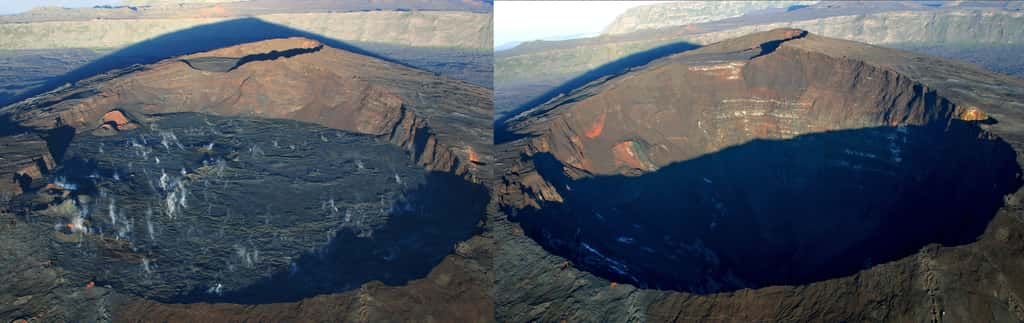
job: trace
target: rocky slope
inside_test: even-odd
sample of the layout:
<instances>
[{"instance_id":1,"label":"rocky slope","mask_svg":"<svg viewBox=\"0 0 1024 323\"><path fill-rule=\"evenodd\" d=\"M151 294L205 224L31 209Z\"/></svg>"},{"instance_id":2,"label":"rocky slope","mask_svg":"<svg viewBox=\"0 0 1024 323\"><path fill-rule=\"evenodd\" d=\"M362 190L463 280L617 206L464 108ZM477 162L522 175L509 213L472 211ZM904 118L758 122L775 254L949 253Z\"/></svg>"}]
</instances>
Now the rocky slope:
<instances>
[{"instance_id":1,"label":"rocky slope","mask_svg":"<svg viewBox=\"0 0 1024 323\"><path fill-rule=\"evenodd\" d=\"M703 45L756 32L779 28L799 28L821 35L879 45L944 44L967 46L974 44L1018 44L1024 39L1019 27L1024 16L1021 12L999 8L952 8L860 7L815 5L790 12L784 12L754 17L742 17L706 23L644 31L629 34L558 42L540 42L524 44L519 48L495 53L495 79L500 105L495 107L500 115L588 71L606 64L628 64L649 51L657 55L667 51L679 51L687 48L670 45L684 43Z\"/></svg>"},{"instance_id":2,"label":"rocky slope","mask_svg":"<svg viewBox=\"0 0 1024 323\"><path fill-rule=\"evenodd\" d=\"M654 29L713 21L740 16L753 11L770 8L785 8L793 6L805 6L813 4L818 1L731 1L729 2L687 2L665 3L634 7L621 14L610 24L606 27L603 33L609 35L623 34L648 29Z\"/></svg>"},{"instance_id":3,"label":"rocky slope","mask_svg":"<svg viewBox=\"0 0 1024 323\"><path fill-rule=\"evenodd\" d=\"M308 39L292 38L259 42L171 59L153 65L112 72L86 81L78 86L57 91L10 106L5 111L14 115L13 122L47 132L58 124L83 132L100 127L104 113L117 109L130 115L177 112L201 112L229 116L242 115L290 119L316 123L333 128L378 136L413 153L418 163L430 169L449 172L477 179L490 158L490 140L486 124L479 118L488 118L490 91L477 86L444 79L428 73L328 47Z\"/></svg>"},{"instance_id":4,"label":"rocky slope","mask_svg":"<svg viewBox=\"0 0 1024 323\"><path fill-rule=\"evenodd\" d=\"M1007 258L1022 251L1021 224L1021 150L1024 146L1024 82L954 62L786 29L757 33L659 59L628 72L604 78L513 117L498 137L500 181L496 189L503 212L494 215L495 234L502 242L497 259L498 320L644 321L965 321L1019 319L1024 267Z\"/></svg>"}]
</instances>

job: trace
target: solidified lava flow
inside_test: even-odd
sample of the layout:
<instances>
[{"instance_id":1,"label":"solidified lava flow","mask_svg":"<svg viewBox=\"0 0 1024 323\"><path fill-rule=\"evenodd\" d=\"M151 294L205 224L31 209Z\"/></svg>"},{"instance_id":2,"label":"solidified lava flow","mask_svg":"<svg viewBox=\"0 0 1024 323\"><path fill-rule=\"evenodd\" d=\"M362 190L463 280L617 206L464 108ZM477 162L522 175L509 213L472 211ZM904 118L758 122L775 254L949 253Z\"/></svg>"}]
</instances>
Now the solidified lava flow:
<instances>
[{"instance_id":1,"label":"solidified lava flow","mask_svg":"<svg viewBox=\"0 0 1024 323\"><path fill-rule=\"evenodd\" d=\"M73 188L72 194L42 212L56 217L57 261L74 279L91 280L140 296L170 302L214 301L252 303L292 301L315 295L351 290L373 279L396 285L424 276L451 251L451 246L474 235L487 198L483 188L452 175L426 171L414 164L406 151L368 136L295 121L219 117L192 113L160 114L148 128L112 134L100 131L78 135L67 149L65 161L55 176L61 188ZM463 201L465 207L450 208L454 200Z\"/></svg>"}]
</instances>

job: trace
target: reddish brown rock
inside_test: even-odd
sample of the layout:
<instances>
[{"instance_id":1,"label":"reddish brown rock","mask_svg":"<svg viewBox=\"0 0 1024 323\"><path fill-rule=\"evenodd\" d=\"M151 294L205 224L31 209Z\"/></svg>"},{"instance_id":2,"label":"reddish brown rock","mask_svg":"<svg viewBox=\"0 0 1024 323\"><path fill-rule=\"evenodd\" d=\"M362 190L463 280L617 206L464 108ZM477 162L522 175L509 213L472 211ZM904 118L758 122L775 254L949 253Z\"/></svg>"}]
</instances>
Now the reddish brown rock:
<instances>
[{"instance_id":1,"label":"reddish brown rock","mask_svg":"<svg viewBox=\"0 0 1024 323\"><path fill-rule=\"evenodd\" d=\"M138 126L128 119L123 112L117 110L113 110L104 114L102 119L102 123L101 127L105 129L121 131L134 129Z\"/></svg>"},{"instance_id":2,"label":"reddish brown rock","mask_svg":"<svg viewBox=\"0 0 1024 323\"><path fill-rule=\"evenodd\" d=\"M968 121L982 121L989 120L989 117L982 111L976 107L970 107L958 109L956 113L956 117L961 120Z\"/></svg>"},{"instance_id":3,"label":"reddish brown rock","mask_svg":"<svg viewBox=\"0 0 1024 323\"><path fill-rule=\"evenodd\" d=\"M601 135L605 125L606 117L606 113L601 113L597 118L597 119L594 123L586 133L585 136L590 139L594 139Z\"/></svg>"}]
</instances>

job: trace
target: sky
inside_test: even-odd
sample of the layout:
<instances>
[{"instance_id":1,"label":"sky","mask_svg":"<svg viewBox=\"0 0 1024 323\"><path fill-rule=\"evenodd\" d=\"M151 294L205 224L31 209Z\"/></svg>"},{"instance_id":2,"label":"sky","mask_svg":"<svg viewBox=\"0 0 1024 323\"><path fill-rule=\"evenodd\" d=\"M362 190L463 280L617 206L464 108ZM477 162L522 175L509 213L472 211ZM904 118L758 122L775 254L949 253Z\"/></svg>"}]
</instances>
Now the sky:
<instances>
[{"instance_id":1,"label":"sky","mask_svg":"<svg viewBox=\"0 0 1024 323\"><path fill-rule=\"evenodd\" d=\"M494 43L496 47L509 43L543 39L555 39L587 37L597 35L620 14L630 7L662 2L666 1L494 1Z\"/></svg>"},{"instance_id":2,"label":"sky","mask_svg":"<svg viewBox=\"0 0 1024 323\"><path fill-rule=\"evenodd\" d=\"M42 6L80 7L89 7L97 5L116 5L121 2L118 0L0 0L0 14L13 14L27 11L35 7Z\"/></svg>"}]
</instances>

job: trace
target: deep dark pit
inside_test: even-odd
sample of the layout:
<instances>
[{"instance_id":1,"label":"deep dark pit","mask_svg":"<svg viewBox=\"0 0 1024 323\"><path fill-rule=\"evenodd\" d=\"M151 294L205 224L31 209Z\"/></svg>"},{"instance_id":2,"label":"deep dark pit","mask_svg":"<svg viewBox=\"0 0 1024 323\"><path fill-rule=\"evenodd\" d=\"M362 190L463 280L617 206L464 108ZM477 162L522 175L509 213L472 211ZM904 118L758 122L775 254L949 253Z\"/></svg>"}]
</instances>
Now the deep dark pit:
<instances>
[{"instance_id":1,"label":"deep dark pit","mask_svg":"<svg viewBox=\"0 0 1024 323\"><path fill-rule=\"evenodd\" d=\"M69 273L67 279L76 284L94 280L100 286L109 285L118 291L160 301L176 303L207 302L260 303L295 301L317 295L351 290L375 279L394 286L424 277L460 242L478 233L488 196L485 188L449 174L427 171L414 164L406 151L370 136L345 132L297 121L218 117L192 113L154 115L155 121L135 130L114 133L101 131L81 133L70 142L61 167L52 175L51 182L75 184L75 190L67 199L78 206L70 211L59 208L63 202L59 196L39 224L55 236L51 244L57 265ZM75 234L66 225L77 216L83 218L89 234Z\"/></svg>"},{"instance_id":2,"label":"deep dark pit","mask_svg":"<svg viewBox=\"0 0 1024 323\"><path fill-rule=\"evenodd\" d=\"M548 154L534 156L539 171L560 193L566 202L513 211L515 220L549 252L568 258L574 266L616 282L632 283L640 287L684 291L702 294L775 285L796 285L850 275L868 267L909 256L928 244L957 245L974 242L1003 203L1003 197L1022 186L1015 151L1006 143L982 130L975 124L956 120L924 126L880 127L807 134L784 140L756 140L667 166L640 176L599 176L572 181L564 176L561 163Z\"/></svg>"}]
</instances>

